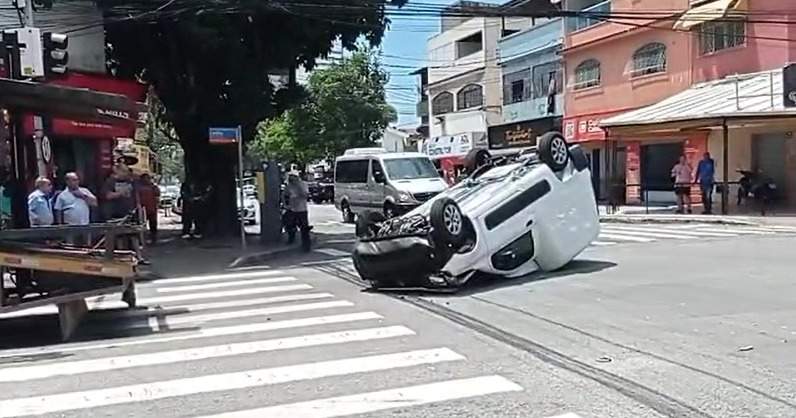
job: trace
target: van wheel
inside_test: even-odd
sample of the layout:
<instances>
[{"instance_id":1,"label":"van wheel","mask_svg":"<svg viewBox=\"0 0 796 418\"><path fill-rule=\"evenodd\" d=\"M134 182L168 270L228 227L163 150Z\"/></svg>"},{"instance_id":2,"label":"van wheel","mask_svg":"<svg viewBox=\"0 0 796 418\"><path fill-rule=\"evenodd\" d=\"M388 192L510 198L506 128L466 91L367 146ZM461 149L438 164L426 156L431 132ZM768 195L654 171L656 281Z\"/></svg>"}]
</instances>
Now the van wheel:
<instances>
[{"instance_id":1,"label":"van wheel","mask_svg":"<svg viewBox=\"0 0 796 418\"><path fill-rule=\"evenodd\" d=\"M345 223L353 223L354 221L354 213L352 212L348 202L344 201L341 203L342 221Z\"/></svg>"},{"instance_id":2,"label":"van wheel","mask_svg":"<svg viewBox=\"0 0 796 418\"><path fill-rule=\"evenodd\" d=\"M466 237L465 219L458 205L453 199L447 198L442 198L434 202L431 208L430 215L430 219L432 227L432 238L437 246L444 247L450 246L457 249L465 243Z\"/></svg>"},{"instance_id":3,"label":"van wheel","mask_svg":"<svg viewBox=\"0 0 796 418\"><path fill-rule=\"evenodd\" d=\"M557 132L548 132L541 136L538 143L539 158L554 171L561 171L567 166L570 156L567 142L561 133Z\"/></svg>"}]
</instances>

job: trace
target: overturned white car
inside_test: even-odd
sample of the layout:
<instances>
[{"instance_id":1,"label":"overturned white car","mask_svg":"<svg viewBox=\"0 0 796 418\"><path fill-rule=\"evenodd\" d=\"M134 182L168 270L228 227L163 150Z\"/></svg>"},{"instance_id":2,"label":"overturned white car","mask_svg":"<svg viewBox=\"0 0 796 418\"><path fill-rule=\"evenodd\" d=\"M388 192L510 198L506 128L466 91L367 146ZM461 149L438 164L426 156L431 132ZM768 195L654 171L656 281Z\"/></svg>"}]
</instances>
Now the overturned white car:
<instances>
[{"instance_id":1,"label":"overturned white car","mask_svg":"<svg viewBox=\"0 0 796 418\"><path fill-rule=\"evenodd\" d=\"M458 287L478 272L509 277L523 276L536 270L550 271L564 267L599 235L599 218L593 191L588 159L580 146L569 147L560 133L552 132L541 136L536 150L501 166L482 149L473 158L472 172L468 178L403 216L387 220L378 212L366 212L357 218L357 242L353 256L355 265L362 279L370 282L373 287L429 286L436 287Z\"/></svg>"}]
</instances>

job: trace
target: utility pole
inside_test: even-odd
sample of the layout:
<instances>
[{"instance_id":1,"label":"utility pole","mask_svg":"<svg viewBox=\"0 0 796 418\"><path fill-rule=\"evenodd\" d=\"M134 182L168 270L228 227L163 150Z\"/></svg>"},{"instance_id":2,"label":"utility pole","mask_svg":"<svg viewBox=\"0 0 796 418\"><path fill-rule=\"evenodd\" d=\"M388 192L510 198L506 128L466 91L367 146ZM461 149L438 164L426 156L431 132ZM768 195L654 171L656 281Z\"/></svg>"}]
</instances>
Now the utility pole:
<instances>
[{"instance_id":1,"label":"utility pole","mask_svg":"<svg viewBox=\"0 0 796 418\"><path fill-rule=\"evenodd\" d=\"M24 0L25 4L25 9L24 13L25 17L24 27L34 27L34 15L33 0Z\"/></svg>"}]
</instances>

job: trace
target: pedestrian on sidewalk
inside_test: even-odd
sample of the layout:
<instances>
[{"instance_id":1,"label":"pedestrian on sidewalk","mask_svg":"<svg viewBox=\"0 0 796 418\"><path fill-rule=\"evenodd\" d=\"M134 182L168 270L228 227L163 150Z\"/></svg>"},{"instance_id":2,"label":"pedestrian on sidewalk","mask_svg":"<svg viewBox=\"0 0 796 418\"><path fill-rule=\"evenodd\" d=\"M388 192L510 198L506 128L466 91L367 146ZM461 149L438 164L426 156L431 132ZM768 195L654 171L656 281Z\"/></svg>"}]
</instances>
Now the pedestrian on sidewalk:
<instances>
[{"instance_id":1,"label":"pedestrian on sidewalk","mask_svg":"<svg viewBox=\"0 0 796 418\"><path fill-rule=\"evenodd\" d=\"M31 227L36 227L51 226L54 222L54 218L51 199L52 183L47 177L38 177L35 182L36 188L28 197L28 204L29 220Z\"/></svg>"},{"instance_id":2,"label":"pedestrian on sidewalk","mask_svg":"<svg viewBox=\"0 0 796 418\"><path fill-rule=\"evenodd\" d=\"M153 183L150 175L145 173L140 176L139 183L137 188L139 201L145 212L146 220L148 224L149 234L149 239L151 244L155 244L157 240L158 228L158 204L160 197L160 189Z\"/></svg>"},{"instance_id":3,"label":"pedestrian on sidewalk","mask_svg":"<svg viewBox=\"0 0 796 418\"><path fill-rule=\"evenodd\" d=\"M285 196L287 200L287 222L286 229L288 236L288 243L291 244L295 241L295 232L296 228L300 229L302 249L307 253L310 249L310 229L308 219L308 207L307 202L309 195L308 186L301 179L297 172L290 172L285 190Z\"/></svg>"},{"instance_id":4,"label":"pedestrian on sidewalk","mask_svg":"<svg viewBox=\"0 0 796 418\"><path fill-rule=\"evenodd\" d=\"M703 214L712 214L712 199L715 182L715 163L709 152L705 152L702 159L698 165L695 177L700 186L701 194L704 207Z\"/></svg>"},{"instance_id":5,"label":"pedestrian on sidewalk","mask_svg":"<svg viewBox=\"0 0 796 418\"><path fill-rule=\"evenodd\" d=\"M688 164L686 155L681 155L677 164L671 169L671 175L674 180L674 188L677 199L678 210L675 213L682 214L685 206L687 213L691 214L692 210L690 194L690 189L693 182L693 168Z\"/></svg>"}]
</instances>

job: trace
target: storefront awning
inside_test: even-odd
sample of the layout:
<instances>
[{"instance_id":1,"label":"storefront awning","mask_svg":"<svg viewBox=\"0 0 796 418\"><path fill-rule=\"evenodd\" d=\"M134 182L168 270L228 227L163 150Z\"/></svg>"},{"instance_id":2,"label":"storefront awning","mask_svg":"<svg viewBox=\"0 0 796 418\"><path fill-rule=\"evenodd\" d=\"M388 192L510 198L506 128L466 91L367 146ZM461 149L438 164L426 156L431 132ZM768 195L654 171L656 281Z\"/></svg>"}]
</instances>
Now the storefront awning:
<instances>
[{"instance_id":1,"label":"storefront awning","mask_svg":"<svg viewBox=\"0 0 796 418\"><path fill-rule=\"evenodd\" d=\"M679 30L688 30L699 24L715 20L726 17L736 15L736 11L741 12L746 10L746 0L714 0L692 8L684 13L674 24L674 29ZM737 17L742 17L743 13L737 13Z\"/></svg>"},{"instance_id":2,"label":"storefront awning","mask_svg":"<svg viewBox=\"0 0 796 418\"><path fill-rule=\"evenodd\" d=\"M733 76L718 80L697 84L686 90L652 105L602 120L599 125L604 128L613 128L656 125L677 122L706 121L728 119L750 119L796 117L796 109L783 107L783 82L782 69L771 71Z\"/></svg>"},{"instance_id":3,"label":"storefront awning","mask_svg":"<svg viewBox=\"0 0 796 418\"><path fill-rule=\"evenodd\" d=\"M136 103L125 96L116 94L103 93L83 88L77 88L0 78L0 107L16 108L25 111L71 117L86 121L107 122L136 121L138 116L138 107Z\"/></svg>"}]
</instances>

